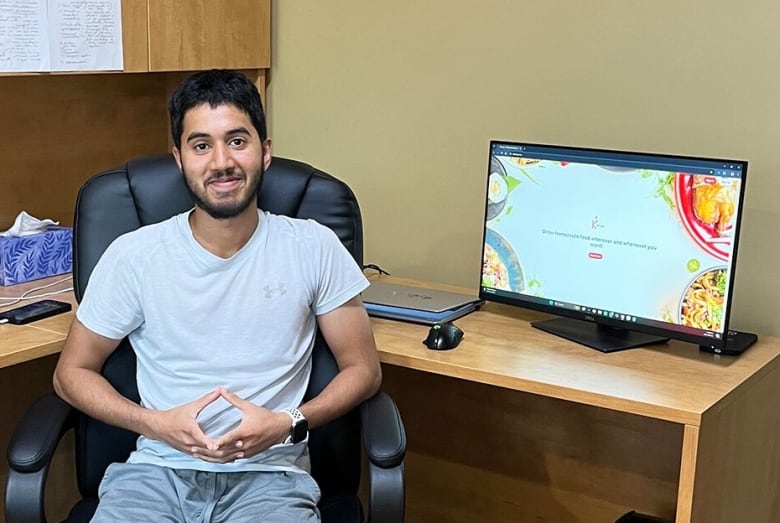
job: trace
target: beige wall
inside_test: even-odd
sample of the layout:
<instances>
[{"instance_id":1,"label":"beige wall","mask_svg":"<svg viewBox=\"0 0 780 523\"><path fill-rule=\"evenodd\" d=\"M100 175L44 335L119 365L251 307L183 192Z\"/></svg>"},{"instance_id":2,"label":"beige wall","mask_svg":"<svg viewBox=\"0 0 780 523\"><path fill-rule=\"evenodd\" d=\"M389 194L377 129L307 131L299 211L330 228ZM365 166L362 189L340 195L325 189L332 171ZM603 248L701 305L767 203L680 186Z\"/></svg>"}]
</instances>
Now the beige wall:
<instances>
[{"instance_id":1,"label":"beige wall","mask_svg":"<svg viewBox=\"0 0 780 523\"><path fill-rule=\"evenodd\" d=\"M729 1L603 0L598 2L495 0L294 0L273 2L273 64L269 89L270 127L276 154L304 159L346 180L358 195L364 215L367 262L377 263L394 274L476 287L479 269L484 179L490 138L748 159L750 163L737 281L733 327L780 336L776 304L780 304L778 212L775 200L780 184L776 143L780 137L780 40L777 35L780 5L776 0Z\"/></svg>"}]
</instances>

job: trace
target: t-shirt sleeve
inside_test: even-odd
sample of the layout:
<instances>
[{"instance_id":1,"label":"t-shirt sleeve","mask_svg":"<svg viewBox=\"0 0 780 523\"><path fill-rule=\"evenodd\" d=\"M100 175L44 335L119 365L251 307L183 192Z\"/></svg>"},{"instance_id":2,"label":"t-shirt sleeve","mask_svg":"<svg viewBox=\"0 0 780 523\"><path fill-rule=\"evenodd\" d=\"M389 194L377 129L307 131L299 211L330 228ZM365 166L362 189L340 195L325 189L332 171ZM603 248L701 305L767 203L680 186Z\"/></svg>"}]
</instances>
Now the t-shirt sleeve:
<instances>
[{"instance_id":1,"label":"t-shirt sleeve","mask_svg":"<svg viewBox=\"0 0 780 523\"><path fill-rule=\"evenodd\" d=\"M76 314L79 321L88 329L103 336L113 339L122 339L143 323L143 315L140 304L139 268L139 259L132 255L132 245L126 237L120 237L111 244L99 260L91 274L83 297Z\"/></svg>"},{"instance_id":2,"label":"t-shirt sleeve","mask_svg":"<svg viewBox=\"0 0 780 523\"><path fill-rule=\"evenodd\" d=\"M369 283L363 274L362 270L334 232L330 229L317 223L315 238L319 240L313 245L316 260L317 290L313 306L314 315L325 314L337 308L356 296L368 287Z\"/></svg>"}]
</instances>

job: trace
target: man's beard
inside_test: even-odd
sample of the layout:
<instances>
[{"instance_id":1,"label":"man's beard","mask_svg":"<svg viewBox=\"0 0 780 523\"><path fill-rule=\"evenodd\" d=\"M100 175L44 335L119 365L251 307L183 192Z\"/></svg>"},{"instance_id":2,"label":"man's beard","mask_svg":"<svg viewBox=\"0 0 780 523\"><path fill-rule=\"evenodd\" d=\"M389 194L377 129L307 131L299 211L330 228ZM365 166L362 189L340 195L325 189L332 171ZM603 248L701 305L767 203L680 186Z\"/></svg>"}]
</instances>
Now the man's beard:
<instances>
[{"instance_id":1,"label":"man's beard","mask_svg":"<svg viewBox=\"0 0 780 523\"><path fill-rule=\"evenodd\" d=\"M261 164L254 177L247 175L247 184L246 191L242 199L236 201L216 202L210 202L206 200L207 191L206 187L200 188L200 192L193 187L186 175L184 176L187 187L194 199L197 207L203 210L211 217L218 220L232 218L239 215L254 203L256 206L257 189L261 181L264 170L264 166ZM214 179L218 179L230 175L230 173L223 173L208 179L206 185Z\"/></svg>"}]
</instances>

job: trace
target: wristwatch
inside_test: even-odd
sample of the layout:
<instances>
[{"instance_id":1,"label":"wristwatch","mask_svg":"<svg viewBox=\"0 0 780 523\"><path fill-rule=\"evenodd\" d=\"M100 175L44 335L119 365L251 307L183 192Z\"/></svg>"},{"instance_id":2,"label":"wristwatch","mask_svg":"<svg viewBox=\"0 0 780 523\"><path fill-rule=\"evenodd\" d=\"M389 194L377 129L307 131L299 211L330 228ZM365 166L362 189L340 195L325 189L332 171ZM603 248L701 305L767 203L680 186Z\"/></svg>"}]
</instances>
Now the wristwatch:
<instances>
[{"instance_id":1,"label":"wristwatch","mask_svg":"<svg viewBox=\"0 0 780 523\"><path fill-rule=\"evenodd\" d=\"M308 434L308 421L297 408L289 408L282 410L290 416L292 423L289 435L285 442L286 443L298 443L305 440Z\"/></svg>"}]
</instances>

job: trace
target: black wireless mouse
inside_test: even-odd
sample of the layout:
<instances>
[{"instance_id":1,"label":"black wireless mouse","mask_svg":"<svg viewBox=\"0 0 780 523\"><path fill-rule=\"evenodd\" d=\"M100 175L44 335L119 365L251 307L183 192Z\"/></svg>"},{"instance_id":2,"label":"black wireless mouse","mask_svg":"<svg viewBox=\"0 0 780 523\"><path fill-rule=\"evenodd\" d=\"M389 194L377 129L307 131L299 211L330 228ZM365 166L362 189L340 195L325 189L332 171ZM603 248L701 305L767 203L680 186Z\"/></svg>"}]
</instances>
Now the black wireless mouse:
<instances>
[{"instance_id":1,"label":"black wireless mouse","mask_svg":"<svg viewBox=\"0 0 780 523\"><path fill-rule=\"evenodd\" d=\"M462 330L451 322L433 325L429 331L427 338L423 342L429 349L436 350L448 350L453 349L458 346L464 334Z\"/></svg>"}]
</instances>

